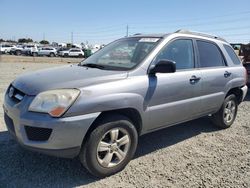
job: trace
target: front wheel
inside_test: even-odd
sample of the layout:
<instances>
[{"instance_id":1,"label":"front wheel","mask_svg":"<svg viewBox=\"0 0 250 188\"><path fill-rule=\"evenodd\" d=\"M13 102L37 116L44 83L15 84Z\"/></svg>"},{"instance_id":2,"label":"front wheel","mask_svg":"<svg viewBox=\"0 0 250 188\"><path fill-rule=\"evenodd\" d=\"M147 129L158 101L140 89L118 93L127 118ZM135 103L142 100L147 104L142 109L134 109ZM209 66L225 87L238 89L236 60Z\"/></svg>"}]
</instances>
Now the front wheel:
<instances>
[{"instance_id":1,"label":"front wheel","mask_svg":"<svg viewBox=\"0 0 250 188\"><path fill-rule=\"evenodd\" d=\"M118 172L125 168L125 167L132 158L136 150L138 139L138 135L135 127L131 121L127 117L120 115L113 116L108 116L96 125L97 127L91 132L86 141L82 146L82 150L79 157L83 165L87 168L89 172L98 177L104 177L109 176Z\"/></svg>"},{"instance_id":2,"label":"front wheel","mask_svg":"<svg viewBox=\"0 0 250 188\"><path fill-rule=\"evenodd\" d=\"M226 97L219 111L214 114L213 113L212 119L215 125L216 125L221 128L229 128L233 123L235 119L237 114L238 104L236 97L234 94L231 94Z\"/></svg>"}]
</instances>

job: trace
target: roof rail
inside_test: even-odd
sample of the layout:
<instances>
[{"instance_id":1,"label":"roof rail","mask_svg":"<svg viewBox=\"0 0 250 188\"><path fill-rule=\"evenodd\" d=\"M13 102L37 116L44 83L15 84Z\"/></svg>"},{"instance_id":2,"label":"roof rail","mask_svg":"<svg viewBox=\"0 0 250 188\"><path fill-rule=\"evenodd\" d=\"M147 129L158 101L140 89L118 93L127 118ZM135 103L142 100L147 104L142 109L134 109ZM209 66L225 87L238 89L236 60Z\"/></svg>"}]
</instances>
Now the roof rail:
<instances>
[{"instance_id":1,"label":"roof rail","mask_svg":"<svg viewBox=\"0 0 250 188\"><path fill-rule=\"evenodd\" d=\"M218 36L213 35L205 33L204 33L193 31L185 30L181 29L174 32L175 33L190 34L198 36L201 36L210 38L217 39L222 41L227 42L226 40Z\"/></svg>"}]
</instances>

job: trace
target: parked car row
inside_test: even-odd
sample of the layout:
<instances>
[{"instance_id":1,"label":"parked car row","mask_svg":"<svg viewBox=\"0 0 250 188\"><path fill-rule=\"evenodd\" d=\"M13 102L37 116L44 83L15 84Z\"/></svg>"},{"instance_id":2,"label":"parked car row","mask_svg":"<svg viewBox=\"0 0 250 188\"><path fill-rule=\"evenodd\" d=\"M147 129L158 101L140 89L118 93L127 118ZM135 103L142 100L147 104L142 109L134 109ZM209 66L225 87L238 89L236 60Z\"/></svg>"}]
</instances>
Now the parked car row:
<instances>
[{"instance_id":1,"label":"parked car row","mask_svg":"<svg viewBox=\"0 0 250 188\"><path fill-rule=\"evenodd\" d=\"M46 47L42 47L35 45L37 44L21 45L9 45L5 44L7 45L0 45L0 52L6 54L17 55L17 56L21 55L34 56L43 56L54 57L58 56L65 57L88 57L92 54L91 51L92 50L85 50L78 48L62 48Z\"/></svg>"}]
</instances>

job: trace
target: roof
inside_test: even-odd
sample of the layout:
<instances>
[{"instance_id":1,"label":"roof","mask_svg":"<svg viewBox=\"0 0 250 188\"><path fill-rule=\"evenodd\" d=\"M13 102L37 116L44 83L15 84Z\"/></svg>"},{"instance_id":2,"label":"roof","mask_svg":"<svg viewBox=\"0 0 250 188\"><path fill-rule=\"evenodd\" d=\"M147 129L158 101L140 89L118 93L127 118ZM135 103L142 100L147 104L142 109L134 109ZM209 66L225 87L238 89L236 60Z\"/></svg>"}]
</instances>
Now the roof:
<instances>
[{"instance_id":1,"label":"roof","mask_svg":"<svg viewBox=\"0 0 250 188\"><path fill-rule=\"evenodd\" d=\"M227 42L226 40L218 36L210 34L193 31L185 30L179 29L181 30L178 30L172 33L160 34L141 34L139 33L129 37L137 37L158 38L165 38L170 35L175 33L178 34L186 34L196 36L204 37L208 38L215 39L225 42Z\"/></svg>"}]
</instances>

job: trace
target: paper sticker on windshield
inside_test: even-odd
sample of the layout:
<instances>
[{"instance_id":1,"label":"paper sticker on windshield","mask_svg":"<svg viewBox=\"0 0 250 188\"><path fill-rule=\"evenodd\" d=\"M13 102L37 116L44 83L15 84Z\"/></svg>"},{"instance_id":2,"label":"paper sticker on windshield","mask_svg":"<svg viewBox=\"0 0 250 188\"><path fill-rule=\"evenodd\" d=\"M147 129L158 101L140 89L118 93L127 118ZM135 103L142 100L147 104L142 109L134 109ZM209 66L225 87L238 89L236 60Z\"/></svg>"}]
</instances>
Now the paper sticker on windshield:
<instances>
[{"instance_id":1,"label":"paper sticker on windshield","mask_svg":"<svg viewBox=\"0 0 250 188\"><path fill-rule=\"evenodd\" d=\"M153 42L153 43L158 41L160 39L158 38L142 38L138 41L141 42Z\"/></svg>"}]
</instances>

